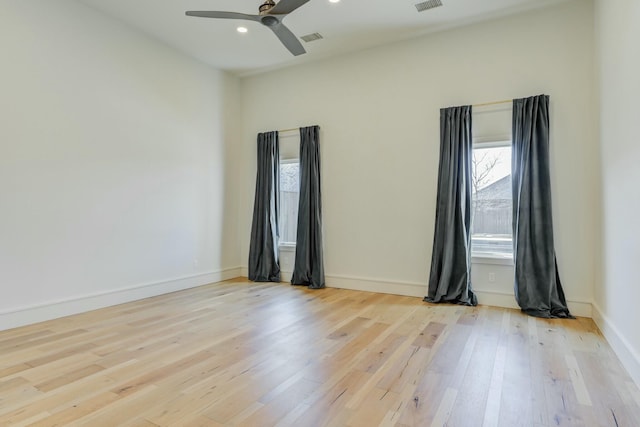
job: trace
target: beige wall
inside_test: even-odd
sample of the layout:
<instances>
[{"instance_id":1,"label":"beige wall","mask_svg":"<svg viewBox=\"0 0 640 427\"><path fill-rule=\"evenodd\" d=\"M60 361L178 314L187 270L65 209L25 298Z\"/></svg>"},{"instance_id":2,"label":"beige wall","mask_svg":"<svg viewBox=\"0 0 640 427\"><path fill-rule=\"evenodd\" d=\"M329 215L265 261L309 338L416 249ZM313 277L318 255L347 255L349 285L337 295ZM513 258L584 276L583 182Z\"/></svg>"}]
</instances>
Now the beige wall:
<instances>
[{"instance_id":1,"label":"beige wall","mask_svg":"<svg viewBox=\"0 0 640 427\"><path fill-rule=\"evenodd\" d=\"M640 227L638 216L640 209L640 169L637 164L640 157L640 147L637 126L640 110L638 99L640 92L640 50L637 45L640 38L640 2L633 0L601 0L597 3L597 28L600 104L600 125L603 203L602 202L603 240L602 251L603 275L595 290L595 309L594 317L617 353L638 384L640 382L640 316L637 304L640 299L640 281L638 272Z\"/></svg>"},{"instance_id":2,"label":"beige wall","mask_svg":"<svg viewBox=\"0 0 640 427\"><path fill-rule=\"evenodd\" d=\"M572 1L556 7L491 21L335 58L242 79L244 184L240 210L242 259L246 266L255 175L255 138L256 132L315 124L321 125L326 269L329 283L348 284L373 290L424 295L429 269L433 232L439 146L439 111L441 107L506 99L545 93L551 95L551 135L552 177L557 253L565 290L571 302L591 302L598 259L599 232L598 150L595 120L593 56L593 10L591 1ZM513 301L511 275L499 266L474 268L474 286L483 293L480 302ZM496 272L496 283L487 282L490 271ZM584 315L591 305L578 304Z\"/></svg>"},{"instance_id":3,"label":"beige wall","mask_svg":"<svg viewBox=\"0 0 640 427\"><path fill-rule=\"evenodd\" d=\"M41 1L3 0L0 4L0 54L2 61L0 80L0 274L0 329L185 287L211 282L239 264L237 201L233 163L239 124L238 79L196 62L76 2L67 0Z\"/></svg>"}]
</instances>

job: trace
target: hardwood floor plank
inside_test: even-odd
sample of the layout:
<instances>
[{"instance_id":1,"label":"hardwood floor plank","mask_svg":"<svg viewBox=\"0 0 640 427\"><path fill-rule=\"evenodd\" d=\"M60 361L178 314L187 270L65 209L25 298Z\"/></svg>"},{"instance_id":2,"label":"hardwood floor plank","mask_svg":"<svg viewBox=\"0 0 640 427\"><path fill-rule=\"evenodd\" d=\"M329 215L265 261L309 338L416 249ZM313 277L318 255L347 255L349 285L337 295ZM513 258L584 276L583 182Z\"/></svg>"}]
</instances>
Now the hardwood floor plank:
<instances>
[{"instance_id":1,"label":"hardwood floor plank","mask_svg":"<svg viewBox=\"0 0 640 427\"><path fill-rule=\"evenodd\" d=\"M64 359L71 356L81 353L89 352L91 350L97 347L94 343L84 343L75 346L71 346L64 349L64 350L46 354L47 355L39 357L23 362L30 367L36 367L44 365L57 360Z\"/></svg>"},{"instance_id":2,"label":"hardwood floor plank","mask_svg":"<svg viewBox=\"0 0 640 427\"><path fill-rule=\"evenodd\" d=\"M571 380L572 385L578 401L581 405L592 406L591 398L585 384L583 376L576 359L572 354L566 354L565 359Z\"/></svg>"},{"instance_id":3,"label":"hardwood floor plank","mask_svg":"<svg viewBox=\"0 0 640 427\"><path fill-rule=\"evenodd\" d=\"M4 368L0 369L0 380L6 379L8 377L19 373L32 368L32 367L24 363L18 363L18 364L7 366Z\"/></svg>"},{"instance_id":4,"label":"hardwood floor plank","mask_svg":"<svg viewBox=\"0 0 640 427\"><path fill-rule=\"evenodd\" d=\"M497 427L499 423L504 375L504 370L506 359L506 352L507 350L505 346L498 346L496 357L495 356L493 371L487 398L487 404L484 415L483 427Z\"/></svg>"},{"instance_id":5,"label":"hardwood floor plank","mask_svg":"<svg viewBox=\"0 0 640 427\"><path fill-rule=\"evenodd\" d=\"M42 412L20 422L12 423L11 426L14 427L21 427L30 426L43 419L51 415L47 412Z\"/></svg>"},{"instance_id":6,"label":"hardwood floor plank","mask_svg":"<svg viewBox=\"0 0 640 427\"><path fill-rule=\"evenodd\" d=\"M373 388L365 397L357 409L352 411L346 425L354 427L367 426L377 426L382 424L388 412L393 410L399 398L398 394L377 388Z\"/></svg>"},{"instance_id":7,"label":"hardwood floor plank","mask_svg":"<svg viewBox=\"0 0 640 427\"><path fill-rule=\"evenodd\" d=\"M109 392L105 392L88 399L84 400L65 409L57 412L30 425L34 427L40 427L63 426L94 412L99 409L119 399L119 396Z\"/></svg>"},{"instance_id":8,"label":"hardwood floor plank","mask_svg":"<svg viewBox=\"0 0 640 427\"><path fill-rule=\"evenodd\" d=\"M303 378L298 377L298 380L269 400L264 398L267 402L249 416L244 418L240 422L236 421L238 427L266 426L271 426L275 425L284 419L300 402L308 398L318 387L320 383ZM231 421L234 425L234 420Z\"/></svg>"},{"instance_id":9,"label":"hardwood floor plank","mask_svg":"<svg viewBox=\"0 0 640 427\"><path fill-rule=\"evenodd\" d=\"M3 352L17 345L28 342L32 342L38 338L49 336L54 334L54 332L46 329L40 330L35 330L18 328L11 330L2 332L2 339L0 339L0 352L5 353Z\"/></svg>"},{"instance_id":10,"label":"hardwood floor plank","mask_svg":"<svg viewBox=\"0 0 640 427\"><path fill-rule=\"evenodd\" d=\"M11 426L42 413L46 412L50 414L54 413L73 404L77 400L79 396L86 399L103 392L113 385L113 381L103 375L96 377L87 377L75 382L47 393L43 393L30 385L32 393L22 393L18 396L7 396L7 398L0 407L0 425L7 425Z\"/></svg>"},{"instance_id":11,"label":"hardwood floor plank","mask_svg":"<svg viewBox=\"0 0 640 427\"><path fill-rule=\"evenodd\" d=\"M351 409L346 409L346 404L352 396L352 395L366 380L368 374L356 370L352 370L345 375L340 377L325 393L325 388L319 388L306 399L305 403L310 404L309 409L301 414L293 425L298 425L321 426L334 424L339 421L338 425L346 425L347 420L351 417L352 413Z\"/></svg>"},{"instance_id":12,"label":"hardwood floor plank","mask_svg":"<svg viewBox=\"0 0 640 427\"><path fill-rule=\"evenodd\" d=\"M548 411L546 405L546 399L544 385L545 372L545 367L542 356L543 347L544 343L540 339L538 333L538 324L537 319L533 317L527 318L528 340L528 347L530 359L530 366L529 364L531 382L530 387L530 402L532 410L532 416L531 420L534 426L541 426L548 425Z\"/></svg>"},{"instance_id":13,"label":"hardwood floor plank","mask_svg":"<svg viewBox=\"0 0 640 427\"><path fill-rule=\"evenodd\" d=\"M414 426L427 426L431 424L441 403L450 382L450 375L434 371L429 370L420 379L417 385L413 388L414 392L405 403L404 410L399 419L400 424Z\"/></svg>"},{"instance_id":14,"label":"hardwood floor plank","mask_svg":"<svg viewBox=\"0 0 640 427\"><path fill-rule=\"evenodd\" d=\"M417 298L335 289L314 290L277 283L252 283L238 279L0 332L0 426L75 426L170 427L192 426L293 427L446 426L474 427L635 426L640 418L640 392L590 319L554 320L527 317L518 311L499 308L427 304Z\"/></svg>"},{"instance_id":15,"label":"hardwood floor plank","mask_svg":"<svg viewBox=\"0 0 640 427\"><path fill-rule=\"evenodd\" d=\"M197 416L182 420L174 427L220 427L224 426L202 415L197 415Z\"/></svg>"},{"instance_id":16,"label":"hardwood floor plank","mask_svg":"<svg viewBox=\"0 0 640 427\"><path fill-rule=\"evenodd\" d=\"M507 332L503 330L500 343L506 347L500 406L499 427L518 427L531 425L534 419L534 401L531 391L532 384L531 355L529 336L529 327L527 318L520 316L510 316L510 321Z\"/></svg>"},{"instance_id":17,"label":"hardwood floor plank","mask_svg":"<svg viewBox=\"0 0 640 427\"><path fill-rule=\"evenodd\" d=\"M457 396L457 390L451 388L447 388L445 392L444 396L432 421L431 424L432 427L437 427L446 426L449 418L453 409Z\"/></svg>"},{"instance_id":18,"label":"hardwood floor plank","mask_svg":"<svg viewBox=\"0 0 640 427\"><path fill-rule=\"evenodd\" d=\"M435 322L430 322L415 340L414 339L413 345L428 348L432 348L440 336L444 332L446 325L441 323Z\"/></svg>"},{"instance_id":19,"label":"hardwood floor plank","mask_svg":"<svg viewBox=\"0 0 640 427\"><path fill-rule=\"evenodd\" d=\"M46 393L55 389L66 385L104 370L104 368L100 366L92 364L93 365L84 366L71 372L68 372L55 378L46 381L35 385L37 389Z\"/></svg>"},{"instance_id":20,"label":"hardwood floor plank","mask_svg":"<svg viewBox=\"0 0 640 427\"><path fill-rule=\"evenodd\" d=\"M416 384L418 379L422 377L428 366L428 361L432 354L430 350L423 347L416 347L408 344L401 348L402 352L389 366L385 366L385 371L379 371L382 375L376 386L380 388L398 393L402 392L408 384Z\"/></svg>"},{"instance_id":21,"label":"hardwood floor plank","mask_svg":"<svg viewBox=\"0 0 640 427\"><path fill-rule=\"evenodd\" d=\"M21 376L29 380L37 387L41 386L48 387L47 383L54 385L56 380L64 384L64 379L60 379L67 374L71 376L79 369L93 365L100 358L89 352L80 352L74 354L68 355L62 358L53 360L49 363L40 365L21 372L17 375ZM101 367L96 366L94 369L98 371Z\"/></svg>"}]
</instances>

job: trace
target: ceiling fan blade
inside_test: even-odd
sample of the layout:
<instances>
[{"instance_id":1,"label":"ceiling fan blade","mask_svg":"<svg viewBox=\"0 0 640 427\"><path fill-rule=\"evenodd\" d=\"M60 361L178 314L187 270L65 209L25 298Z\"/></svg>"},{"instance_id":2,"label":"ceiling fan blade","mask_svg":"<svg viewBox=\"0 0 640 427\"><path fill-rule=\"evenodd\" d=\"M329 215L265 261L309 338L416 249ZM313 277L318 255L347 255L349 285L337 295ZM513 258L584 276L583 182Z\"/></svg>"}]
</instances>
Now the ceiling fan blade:
<instances>
[{"instance_id":1,"label":"ceiling fan blade","mask_svg":"<svg viewBox=\"0 0 640 427\"><path fill-rule=\"evenodd\" d=\"M256 21L260 22L260 16L240 13L220 11L187 11L186 14L187 16L202 17L210 18L233 19L240 19L247 20Z\"/></svg>"},{"instance_id":2,"label":"ceiling fan blade","mask_svg":"<svg viewBox=\"0 0 640 427\"><path fill-rule=\"evenodd\" d=\"M280 0L269 12L269 14L276 15L284 14L288 14L300 7L310 0Z\"/></svg>"},{"instance_id":3,"label":"ceiling fan blade","mask_svg":"<svg viewBox=\"0 0 640 427\"><path fill-rule=\"evenodd\" d=\"M279 25L269 26L272 30L288 50L295 56L297 56L306 53L306 51L298 39L284 24L280 23Z\"/></svg>"}]
</instances>

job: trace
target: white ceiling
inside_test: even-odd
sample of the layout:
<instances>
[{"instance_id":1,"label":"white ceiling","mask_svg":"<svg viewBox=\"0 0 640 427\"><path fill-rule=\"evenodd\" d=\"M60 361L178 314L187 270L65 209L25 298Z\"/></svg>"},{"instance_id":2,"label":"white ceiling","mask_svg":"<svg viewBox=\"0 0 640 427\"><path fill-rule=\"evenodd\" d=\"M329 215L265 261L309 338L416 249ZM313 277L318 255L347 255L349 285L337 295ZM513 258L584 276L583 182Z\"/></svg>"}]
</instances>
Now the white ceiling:
<instances>
[{"instance_id":1,"label":"white ceiling","mask_svg":"<svg viewBox=\"0 0 640 427\"><path fill-rule=\"evenodd\" d=\"M188 17L184 15L186 10L213 10L257 14L261 0L79 0L133 26L154 37L214 67L243 75L345 53L474 22L556 4L566 0L442 0L443 6L418 13L415 4L423 0L342 0L338 3L331 3L327 0L311 0L285 18L284 22L291 31L299 37L316 32L321 33L324 39L309 43L301 42L308 53L297 57L290 54L269 29L256 22ZM250 31L242 35L235 30L241 24Z\"/></svg>"}]
</instances>

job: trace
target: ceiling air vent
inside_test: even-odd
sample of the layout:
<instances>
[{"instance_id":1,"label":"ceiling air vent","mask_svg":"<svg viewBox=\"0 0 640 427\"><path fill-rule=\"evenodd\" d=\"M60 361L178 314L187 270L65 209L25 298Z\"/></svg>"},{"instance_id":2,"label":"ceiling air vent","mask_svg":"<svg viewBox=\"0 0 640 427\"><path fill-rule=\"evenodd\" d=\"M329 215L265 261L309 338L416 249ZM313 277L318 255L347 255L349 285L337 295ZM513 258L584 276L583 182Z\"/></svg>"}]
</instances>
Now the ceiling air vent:
<instances>
[{"instance_id":1,"label":"ceiling air vent","mask_svg":"<svg viewBox=\"0 0 640 427\"><path fill-rule=\"evenodd\" d=\"M415 6L419 13L430 9L442 6L442 4L441 0L429 0L416 4L415 5Z\"/></svg>"},{"instance_id":2,"label":"ceiling air vent","mask_svg":"<svg viewBox=\"0 0 640 427\"><path fill-rule=\"evenodd\" d=\"M320 34L316 32L316 33L309 34L301 37L302 40L308 43L314 41L318 40L323 39L323 36Z\"/></svg>"}]
</instances>

